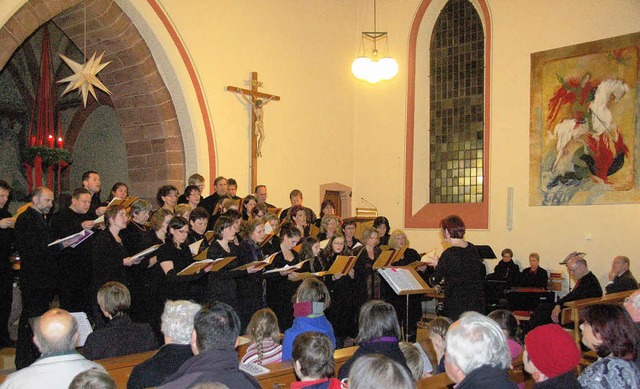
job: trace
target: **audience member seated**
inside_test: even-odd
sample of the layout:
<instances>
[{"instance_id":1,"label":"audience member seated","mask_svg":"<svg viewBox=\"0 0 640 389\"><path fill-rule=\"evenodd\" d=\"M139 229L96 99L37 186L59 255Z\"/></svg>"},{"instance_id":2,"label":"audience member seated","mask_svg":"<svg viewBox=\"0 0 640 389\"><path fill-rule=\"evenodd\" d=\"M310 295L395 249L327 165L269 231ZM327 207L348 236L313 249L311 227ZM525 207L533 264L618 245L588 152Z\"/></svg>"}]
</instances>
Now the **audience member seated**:
<instances>
[{"instance_id":1,"label":"audience member seated","mask_svg":"<svg viewBox=\"0 0 640 389\"><path fill-rule=\"evenodd\" d=\"M422 355L420 351L417 346L411 343L403 341L399 343L400 348L402 352L405 357L407 364L411 372L411 375L415 382L423 378L424 368L424 363Z\"/></svg>"},{"instance_id":2,"label":"audience member seated","mask_svg":"<svg viewBox=\"0 0 640 389\"><path fill-rule=\"evenodd\" d=\"M110 376L106 373L95 370L87 370L77 375L70 384L69 389L115 389L117 388L115 380Z\"/></svg>"},{"instance_id":3,"label":"audience member seated","mask_svg":"<svg viewBox=\"0 0 640 389\"><path fill-rule=\"evenodd\" d=\"M552 322L558 323L560 318L560 314L565 303L588 298L602 297L602 289L597 278L593 273L589 271L586 260L581 255L575 255L568 260L566 264L569 274L576 282L574 287L570 292L555 303L543 303L539 304L526 327L526 332L540 325L549 324Z\"/></svg>"},{"instance_id":4,"label":"audience member seated","mask_svg":"<svg viewBox=\"0 0 640 389\"><path fill-rule=\"evenodd\" d=\"M632 320L636 325L639 332L640 330L640 289L626 298L625 299L623 305L627 312L630 316Z\"/></svg>"},{"instance_id":5,"label":"audience member seated","mask_svg":"<svg viewBox=\"0 0 640 389\"><path fill-rule=\"evenodd\" d=\"M520 275L520 271L519 267L513 260L513 253L511 249L505 248L501 253L502 260L496 265L494 269L494 273L487 276L487 279L506 282L505 286L508 288L518 285Z\"/></svg>"},{"instance_id":6,"label":"audience member seated","mask_svg":"<svg viewBox=\"0 0 640 389\"><path fill-rule=\"evenodd\" d=\"M520 277L519 285L523 287L547 288L548 280L548 273L545 269L540 267L539 264L540 258L539 254L534 252L529 255L529 261L530 267L524 269L521 274Z\"/></svg>"},{"instance_id":7,"label":"audience member seated","mask_svg":"<svg viewBox=\"0 0 640 389\"><path fill-rule=\"evenodd\" d=\"M612 262L611 269L608 274L609 281L605 288L607 294L625 291L629 290L638 289L638 283L629 269L630 261L628 257L624 256L616 256Z\"/></svg>"},{"instance_id":8,"label":"audience member seated","mask_svg":"<svg viewBox=\"0 0 640 389\"><path fill-rule=\"evenodd\" d=\"M335 368L334 353L334 348L331 341L327 335L317 332L306 332L296 337L293 345L292 358L295 373L300 381L295 382L291 384L291 389L305 388L306 387L317 389L341 389L341 381L332 377Z\"/></svg>"},{"instance_id":9,"label":"audience member seated","mask_svg":"<svg viewBox=\"0 0 640 389\"><path fill-rule=\"evenodd\" d=\"M263 365L274 362L278 362L282 360L282 347L279 343L280 339L280 332L276 315L270 308L264 308L255 312L251 318L247 328L247 334L251 337L252 341L241 361L242 364L253 363Z\"/></svg>"},{"instance_id":10,"label":"audience member seated","mask_svg":"<svg viewBox=\"0 0 640 389\"><path fill-rule=\"evenodd\" d=\"M557 324L547 324L536 328L527 334L525 338L525 349L523 353L523 360L524 368L531 376L535 383L534 388L547 388L580 389L581 387L574 375L573 369L579 364L581 353L572 336Z\"/></svg>"},{"instance_id":11,"label":"audience member seated","mask_svg":"<svg viewBox=\"0 0 640 389\"><path fill-rule=\"evenodd\" d=\"M193 322L195 314L201 309L201 305L185 300L167 301L161 319L161 330L164 336L164 344L153 357L133 368L127 384L127 389L139 389L158 386L162 384L166 378L175 373L183 363L193 356L190 344L191 337L193 330Z\"/></svg>"},{"instance_id":12,"label":"audience member seated","mask_svg":"<svg viewBox=\"0 0 640 389\"><path fill-rule=\"evenodd\" d=\"M218 303L209 308L202 308L196 315L194 321L194 330L191 340L191 346L194 356L185 362L176 373L169 377L159 389L175 389L190 388L199 383L214 382L222 383L232 389L261 388L257 380L250 375L238 370L238 357L235 347L241 329L240 321L235 311L228 305L224 303Z\"/></svg>"},{"instance_id":13,"label":"audience member seated","mask_svg":"<svg viewBox=\"0 0 640 389\"><path fill-rule=\"evenodd\" d=\"M34 388L67 389L76 375L86 370L94 369L101 372L106 372L102 366L86 359L74 350L78 340L77 323L74 317L64 310L60 309L53 309L46 312L32 323L34 335L33 341L42 355L31 365L9 375L0 388L5 389L29 389Z\"/></svg>"},{"instance_id":14,"label":"audience member seated","mask_svg":"<svg viewBox=\"0 0 640 389\"><path fill-rule=\"evenodd\" d=\"M584 370L578 378L579 383L586 389L594 388L607 388L628 389L640 387L640 370L634 363L637 354L638 334L635 326L631 319L622 307L609 304L599 304L586 307L581 313L580 318L582 323L580 327L582 332L582 343L590 349L596 352L600 358Z\"/></svg>"},{"instance_id":15,"label":"audience member seated","mask_svg":"<svg viewBox=\"0 0 640 389\"><path fill-rule=\"evenodd\" d=\"M354 363L348 378L348 389L377 389L382 388L405 389L412 389L416 387L415 382L411 376L409 371L396 361L383 355L377 354L365 355L360 358Z\"/></svg>"},{"instance_id":16,"label":"audience member seated","mask_svg":"<svg viewBox=\"0 0 640 389\"><path fill-rule=\"evenodd\" d=\"M429 336L436 354L436 361L437 365L432 374L445 373L445 360L444 356L445 352L445 344L446 334L453 321L447 317L443 316L439 316L431 321L428 326Z\"/></svg>"},{"instance_id":17,"label":"audience member seated","mask_svg":"<svg viewBox=\"0 0 640 389\"><path fill-rule=\"evenodd\" d=\"M449 328L446 338L446 354L445 365L447 374L456 384L456 389L476 388L513 389L517 388L516 384L509 380L507 370L511 364L511 358L504 333L494 321L485 316L475 312L466 312Z\"/></svg>"},{"instance_id":18,"label":"audience member seated","mask_svg":"<svg viewBox=\"0 0 640 389\"><path fill-rule=\"evenodd\" d=\"M343 364L339 371L339 378L351 377L349 373L352 365L361 357L365 355L376 354L381 354L390 358L395 361L403 367L409 377L411 373L407 364L404 356L398 345L401 333L395 310L392 305L380 300L371 300L362 306L359 317L359 330L356 341L359 345L359 347L350 359Z\"/></svg>"},{"instance_id":19,"label":"audience member seated","mask_svg":"<svg viewBox=\"0 0 640 389\"><path fill-rule=\"evenodd\" d=\"M157 348L156 340L150 325L145 323L133 323L127 313L131 303L131 297L128 289L122 283L110 281L103 285L97 293L97 300L102 314L110 320L105 326L88 335L83 350L85 357L92 360L102 359L149 351Z\"/></svg>"},{"instance_id":20,"label":"audience member seated","mask_svg":"<svg viewBox=\"0 0 640 389\"><path fill-rule=\"evenodd\" d=\"M522 346L519 342L517 338L518 326L518 322L514 315L509 310L494 310L487 316L496 322L500 327L507 338L507 343L512 360L514 360L518 358L522 350Z\"/></svg>"},{"instance_id":21,"label":"audience member seated","mask_svg":"<svg viewBox=\"0 0 640 389\"><path fill-rule=\"evenodd\" d=\"M294 308L294 318L292 327L286 330L284 335L282 353L282 359L285 361L291 360L294 339L301 333L312 331L324 333L330 338L334 349L336 346L336 342L332 326L324 314L324 310L330 305L331 299L327 287L319 280L315 278L307 278L299 286L294 297L295 301Z\"/></svg>"}]
</instances>

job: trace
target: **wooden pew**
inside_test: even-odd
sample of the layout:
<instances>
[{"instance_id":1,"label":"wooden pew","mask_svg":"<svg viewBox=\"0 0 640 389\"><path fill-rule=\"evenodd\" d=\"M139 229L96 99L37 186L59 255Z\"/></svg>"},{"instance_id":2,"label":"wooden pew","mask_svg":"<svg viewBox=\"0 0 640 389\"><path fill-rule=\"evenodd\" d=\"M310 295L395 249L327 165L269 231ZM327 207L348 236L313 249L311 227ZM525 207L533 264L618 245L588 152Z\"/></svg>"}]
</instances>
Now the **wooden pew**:
<instances>
[{"instance_id":1,"label":"wooden pew","mask_svg":"<svg viewBox=\"0 0 640 389\"><path fill-rule=\"evenodd\" d=\"M620 292L608 294L601 297L583 299L565 303L565 307L561 313L561 319L560 321L562 325L573 323L573 332L576 343L580 343L580 330L579 328L580 322L579 318L580 310L591 305L602 304L620 304L624 302L624 299L634 293L638 289L634 290Z\"/></svg>"}]
</instances>

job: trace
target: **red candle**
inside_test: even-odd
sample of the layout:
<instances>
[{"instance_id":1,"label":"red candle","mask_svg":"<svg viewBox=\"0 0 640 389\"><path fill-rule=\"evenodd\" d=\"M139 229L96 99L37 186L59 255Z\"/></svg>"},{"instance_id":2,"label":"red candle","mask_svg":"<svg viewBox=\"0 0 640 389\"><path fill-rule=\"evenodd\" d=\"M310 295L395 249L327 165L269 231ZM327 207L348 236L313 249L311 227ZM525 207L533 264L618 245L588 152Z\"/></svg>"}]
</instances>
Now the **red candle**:
<instances>
[{"instance_id":1,"label":"red candle","mask_svg":"<svg viewBox=\"0 0 640 389\"><path fill-rule=\"evenodd\" d=\"M52 148L54 147L54 140L53 135L49 134L47 140L47 147Z\"/></svg>"},{"instance_id":2,"label":"red candle","mask_svg":"<svg viewBox=\"0 0 640 389\"><path fill-rule=\"evenodd\" d=\"M29 142L29 146L32 147L34 147L36 143L36 137L32 135L30 138Z\"/></svg>"},{"instance_id":3,"label":"red candle","mask_svg":"<svg viewBox=\"0 0 640 389\"><path fill-rule=\"evenodd\" d=\"M60 136L57 140L57 144L58 148L63 148L63 144L64 144L62 136L61 138Z\"/></svg>"}]
</instances>

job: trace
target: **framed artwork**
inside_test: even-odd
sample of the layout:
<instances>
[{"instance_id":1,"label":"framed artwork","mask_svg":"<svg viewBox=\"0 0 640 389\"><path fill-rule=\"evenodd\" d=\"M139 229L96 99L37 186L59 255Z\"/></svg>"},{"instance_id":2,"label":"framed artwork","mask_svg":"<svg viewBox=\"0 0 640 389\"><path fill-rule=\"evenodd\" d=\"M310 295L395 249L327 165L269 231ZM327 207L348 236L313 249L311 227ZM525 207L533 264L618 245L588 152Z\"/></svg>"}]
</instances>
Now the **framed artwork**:
<instances>
[{"instance_id":1,"label":"framed artwork","mask_svg":"<svg viewBox=\"0 0 640 389\"><path fill-rule=\"evenodd\" d=\"M626 35L531 54L530 151L530 175L529 204L550 206L634 203L640 203L640 126L638 117L640 102L638 94L640 39L640 33Z\"/></svg>"}]
</instances>

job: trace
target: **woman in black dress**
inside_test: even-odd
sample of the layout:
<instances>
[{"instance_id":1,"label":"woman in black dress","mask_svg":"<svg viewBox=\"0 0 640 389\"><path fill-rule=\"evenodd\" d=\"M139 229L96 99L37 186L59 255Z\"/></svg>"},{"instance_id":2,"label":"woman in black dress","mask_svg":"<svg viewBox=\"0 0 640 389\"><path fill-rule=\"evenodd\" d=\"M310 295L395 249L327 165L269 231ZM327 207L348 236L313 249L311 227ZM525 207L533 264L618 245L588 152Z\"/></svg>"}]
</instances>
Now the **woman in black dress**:
<instances>
[{"instance_id":1,"label":"woman in black dress","mask_svg":"<svg viewBox=\"0 0 640 389\"><path fill-rule=\"evenodd\" d=\"M390 226L389 222L387 218L383 216L379 216L374 220L373 227L378 233L379 241L379 245L384 246L388 245L389 241Z\"/></svg>"},{"instance_id":2,"label":"woman in black dress","mask_svg":"<svg viewBox=\"0 0 640 389\"><path fill-rule=\"evenodd\" d=\"M381 298L380 289L382 283L381 278L373 268L373 264L380 254L381 250L378 245L378 231L373 228L367 228L362 235L362 242L364 246L360 251L354 268L355 272L354 283L355 281L355 288L353 298L355 305L356 313L368 301Z\"/></svg>"},{"instance_id":3,"label":"woman in black dress","mask_svg":"<svg viewBox=\"0 0 640 389\"><path fill-rule=\"evenodd\" d=\"M280 243L281 243L279 235L279 220L277 216L273 213L269 212L263 218L264 223L268 222L270 224L273 235L264 242L262 244L262 249L265 255L269 255L278 252L280 249Z\"/></svg>"},{"instance_id":4,"label":"woman in black dress","mask_svg":"<svg viewBox=\"0 0 640 389\"><path fill-rule=\"evenodd\" d=\"M131 218L126 228L119 233L121 237L124 245L130 253L136 253L142 250L141 247L142 238L148 229L146 225L150 215L151 205L147 200L139 199L134 202L131 206Z\"/></svg>"},{"instance_id":5,"label":"woman in black dress","mask_svg":"<svg viewBox=\"0 0 640 389\"><path fill-rule=\"evenodd\" d=\"M352 219L350 220L345 220L343 226L343 232L345 239L345 245L348 249L352 250L356 244L360 243L360 239L359 241L356 237L355 239L356 221Z\"/></svg>"},{"instance_id":6,"label":"woman in black dress","mask_svg":"<svg viewBox=\"0 0 640 389\"><path fill-rule=\"evenodd\" d=\"M254 313L260 309L265 308L266 304L264 300L264 279L261 273L261 268L252 267L244 271L237 271L238 275L236 281L239 314L243 329L245 329ZM253 219L244 224L242 234L245 239L240 243L238 259L239 261L239 266L251 263L252 262L264 260L265 256L262 249L261 244L265 236L265 222L260 219Z\"/></svg>"},{"instance_id":7,"label":"woman in black dress","mask_svg":"<svg viewBox=\"0 0 640 389\"><path fill-rule=\"evenodd\" d=\"M287 217L292 226L299 230L302 238L303 238L309 235L309 227L307 219L306 211L304 207L300 205L295 205L289 210Z\"/></svg>"},{"instance_id":8,"label":"woman in black dress","mask_svg":"<svg viewBox=\"0 0 640 389\"><path fill-rule=\"evenodd\" d=\"M334 215L325 215L322 219L320 226L320 232L317 237L321 241L331 238L336 235L341 235L339 218Z\"/></svg>"},{"instance_id":9,"label":"woman in black dress","mask_svg":"<svg viewBox=\"0 0 640 389\"><path fill-rule=\"evenodd\" d=\"M202 207L197 207L190 213L189 220L189 224L190 228L189 233L187 237L187 243L192 244L198 241L202 241L196 253L198 254L205 250L209 247L209 242L205 236L209 219L209 215L207 211Z\"/></svg>"},{"instance_id":10,"label":"woman in black dress","mask_svg":"<svg viewBox=\"0 0 640 389\"><path fill-rule=\"evenodd\" d=\"M216 301L226 303L238 311L237 292L236 281L234 277L239 276L238 271L231 272L230 270L240 266L240 262L237 258L218 271L209 273L205 295L205 302L212 303ZM233 219L224 215L218 218L213 228L215 239L208 248L207 259L212 259L225 258L233 256L238 257L238 247L234 242L236 239L236 227Z\"/></svg>"},{"instance_id":11,"label":"woman in black dress","mask_svg":"<svg viewBox=\"0 0 640 389\"><path fill-rule=\"evenodd\" d=\"M266 292L267 300L267 306L275 312L278 319L279 328L290 328L293 321L293 307L292 298L299 283L291 281L297 277L290 271L287 272L273 273L266 276L267 282L267 288ZM267 270L281 268L287 265L294 265L299 263L299 254L292 249L298 244L301 237L300 230L287 223L282 226L280 232L281 236L280 252L274 257L273 261Z\"/></svg>"},{"instance_id":12,"label":"woman in black dress","mask_svg":"<svg viewBox=\"0 0 640 389\"><path fill-rule=\"evenodd\" d=\"M348 274L338 274L325 276L324 282L329 290L332 303L329 308L324 312L327 318L332 324L338 347L342 347L344 340L348 337L355 337L357 330L356 316L357 312L353 300L353 295L355 287L355 272L353 268ZM330 239L327 245L321 254L327 264L327 269L331 266L335 260L339 255L351 255L351 251L346 246L344 237L337 235Z\"/></svg>"},{"instance_id":13,"label":"woman in black dress","mask_svg":"<svg viewBox=\"0 0 640 389\"><path fill-rule=\"evenodd\" d=\"M447 217L440 222L445 243L452 245L444 251L441 256L432 263L435 267L434 276L434 284L438 285L443 281L445 294L444 307L444 315L455 321L463 313L467 311L485 312L485 305L484 284L486 273L486 269L476 247L463 239L466 229L463 221L460 217L453 215Z\"/></svg>"}]
</instances>

